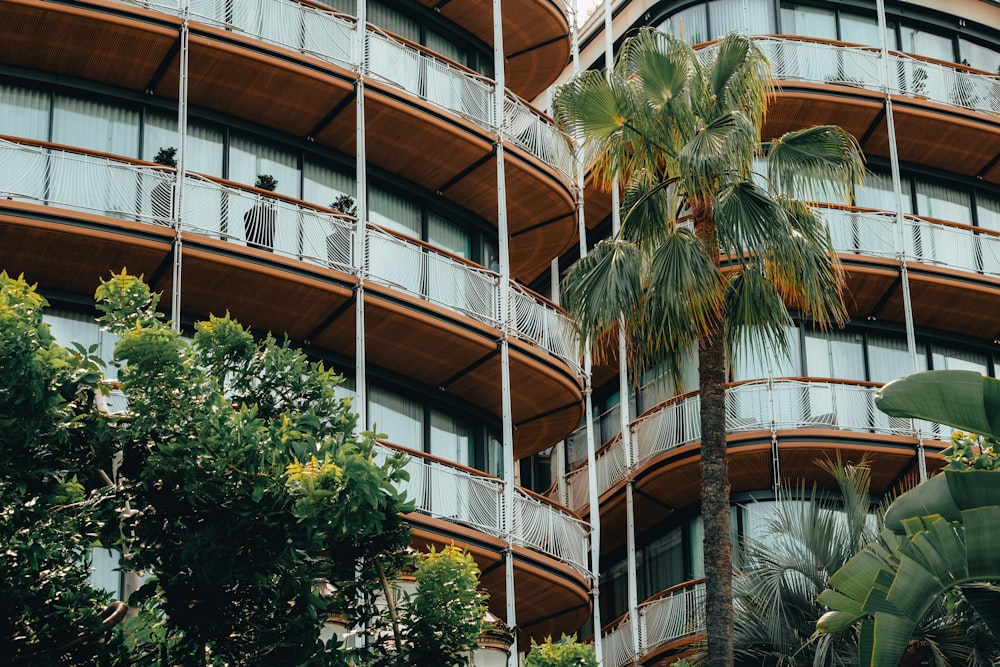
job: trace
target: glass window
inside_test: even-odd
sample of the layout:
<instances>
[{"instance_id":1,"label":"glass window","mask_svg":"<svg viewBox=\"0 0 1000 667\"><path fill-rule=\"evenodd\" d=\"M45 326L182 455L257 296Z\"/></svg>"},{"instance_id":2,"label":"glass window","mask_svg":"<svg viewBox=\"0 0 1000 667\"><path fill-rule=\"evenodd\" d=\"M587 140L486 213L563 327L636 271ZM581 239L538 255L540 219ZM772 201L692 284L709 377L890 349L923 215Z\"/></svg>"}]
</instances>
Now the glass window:
<instances>
[{"instance_id":1,"label":"glass window","mask_svg":"<svg viewBox=\"0 0 1000 667\"><path fill-rule=\"evenodd\" d=\"M863 16L842 12L840 16L840 40L863 45L880 46L878 22L876 16ZM891 24L888 30L888 41L887 48L892 49L897 49L896 34Z\"/></svg>"},{"instance_id":2,"label":"glass window","mask_svg":"<svg viewBox=\"0 0 1000 667\"><path fill-rule=\"evenodd\" d=\"M966 224L972 224L970 197L968 193L942 184L928 181L916 180L915 185L917 215Z\"/></svg>"},{"instance_id":3,"label":"glass window","mask_svg":"<svg viewBox=\"0 0 1000 667\"><path fill-rule=\"evenodd\" d=\"M640 593L640 597L645 598L671 587L687 581L684 562L683 528L679 526L669 530L666 534L650 543L643 551L646 577L640 577L640 583L645 579L648 583L648 589Z\"/></svg>"},{"instance_id":4,"label":"glass window","mask_svg":"<svg viewBox=\"0 0 1000 667\"><path fill-rule=\"evenodd\" d=\"M303 199L321 206L332 207L333 202L339 197L345 195L350 196L353 200L356 196L356 184L353 172L339 169L328 164L307 157L304 163L303 184Z\"/></svg>"},{"instance_id":5,"label":"glass window","mask_svg":"<svg viewBox=\"0 0 1000 667\"><path fill-rule=\"evenodd\" d=\"M412 449L422 450L424 437L423 420L423 406L420 402L407 398L385 389L372 385L369 394L369 428L374 431L386 434L389 441Z\"/></svg>"},{"instance_id":6,"label":"glass window","mask_svg":"<svg viewBox=\"0 0 1000 667\"><path fill-rule=\"evenodd\" d=\"M395 10L380 2L369 0L367 7L367 18L369 22L397 35L416 43L420 43L420 27L418 23Z\"/></svg>"},{"instance_id":7,"label":"glass window","mask_svg":"<svg viewBox=\"0 0 1000 667\"><path fill-rule=\"evenodd\" d=\"M49 139L49 121L51 97L48 91L41 91L6 85L0 85L0 134L44 141Z\"/></svg>"},{"instance_id":8,"label":"glass window","mask_svg":"<svg viewBox=\"0 0 1000 667\"><path fill-rule=\"evenodd\" d=\"M223 177L224 140L222 131L214 127L205 125L189 119L186 147L185 166L188 171L219 177ZM169 147L179 147L176 116L149 111L145 116L143 128L143 142L142 159L152 161L159 149Z\"/></svg>"},{"instance_id":9,"label":"glass window","mask_svg":"<svg viewBox=\"0 0 1000 667\"><path fill-rule=\"evenodd\" d=\"M929 32L913 26L903 25L901 29L902 50L912 54L919 55L950 62L954 62L954 48L951 38Z\"/></svg>"},{"instance_id":10,"label":"glass window","mask_svg":"<svg viewBox=\"0 0 1000 667\"><path fill-rule=\"evenodd\" d=\"M822 377L855 380L865 380L864 355L861 334L839 331L807 331L805 335L805 371L811 377Z\"/></svg>"},{"instance_id":11,"label":"glass window","mask_svg":"<svg viewBox=\"0 0 1000 667\"><path fill-rule=\"evenodd\" d=\"M430 454L467 466L473 466L474 459L472 430L465 421L437 410L431 410L430 445Z\"/></svg>"},{"instance_id":12,"label":"glass window","mask_svg":"<svg viewBox=\"0 0 1000 667\"><path fill-rule=\"evenodd\" d=\"M460 226L431 212L428 216L428 226L427 239L431 244L445 249L464 258L470 258L472 253L472 241L469 234Z\"/></svg>"},{"instance_id":13,"label":"glass window","mask_svg":"<svg viewBox=\"0 0 1000 667\"><path fill-rule=\"evenodd\" d=\"M837 39L837 30L836 15L833 10L805 5L794 5L783 2L780 9L781 33L815 37L833 40Z\"/></svg>"},{"instance_id":14,"label":"glass window","mask_svg":"<svg viewBox=\"0 0 1000 667\"><path fill-rule=\"evenodd\" d=\"M422 229L421 212L419 207L401 196L376 187L370 189L369 216L370 221L380 226L411 236L420 238Z\"/></svg>"},{"instance_id":15,"label":"glass window","mask_svg":"<svg viewBox=\"0 0 1000 667\"><path fill-rule=\"evenodd\" d=\"M882 384L912 373L906 340L879 336L869 336L867 347L870 381ZM917 371L927 370L926 363L926 357L922 349L918 345L917 360Z\"/></svg>"},{"instance_id":16,"label":"glass window","mask_svg":"<svg viewBox=\"0 0 1000 667\"><path fill-rule=\"evenodd\" d=\"M976 200L977 224L984 228L1000 232L1000 198L983 195L977 195ZM981 235L977 238L982 265L982 269L985 273L1000 275L1000 237L993 235Z\"/></svg>"},{"instance_id":17,"label":"glass window","mask_svg":"<svg viewBox=\"0 0 1000 667\"><path fill-rule=\"evenodd\" d=\"M258 176L265 174L273 176L277 181L275 192L292 197L299 198L301 193L300 188L301 175L298 166L298 160L295 154L282 148L255 140L250 137L234 134L231 140L229 151L229 179L249 185L254 185Z\"/></svg>"},{"instance_id":18,"label":"glass window","mask_svg":"<svg viewBox=\"0 0 1000 667\"><path fill-rule=\"evenodd\" d=\"M99 102L60 95L54 95L52 142L123 156L138 157L139 151L139 112Z\"/></svg>"},{"instance_id":19,"label":"glass window","mask_svg":"<svg viewBox=\"0 0 1000 667\"><path fill-rule=\"evenodd\" d=\"M976 196L977 212L977 219L978 225L984 228L993 230L1000 231L1000 198L981 194Z\"/></svg>"},{"instance_id":20,"label":"glass window","mask_svg":"<svg viewBox=\"0 0 1000 667\"><path fill-rule=\"evenodd\" d=\"M932 362L934 370L971 370L988 376L988 364L986 355L970 350L946 347L936 345L932 347Z\"/></svg>"},{"instance_id":21,"label":"glass window","mask_svg":"<svg viewBox=\"0 0 1000 667\"><path fill-rule=\"evenodd\" d=\"M674 14L659 26L660 30L671 34L691 44L696 44L708 41L707 16L705 6L697 5L683 10Z\"/></svg>"},{"instance_id":22,"label":"glass window","mask_svg":"<svg viewBox=\"0 0 1000 667\"><path fill-rule=\"evenodd\" d=\"M730 32L736 31L746 33L746 23L744 9L742 0L711 0L708 4L709 23L712 39L718 39Z\"/></svg>"},{"instance_id":23,"label":"glass window","mask_svg":"<svg viewBox=\"0 0 1000 667\"><path fill-rule=\"evenodd\" d=\"M995 49L972 42L960 37L959 40L959 48L962 61L974 68L988 72L991 74L1000 74L1000 52Z\"/></svg>"},{"instance_id":24,"label":"glass window","mask_svg":"<svg viewBox=\"0 0 1000 667\"><path fill-rule=\"evenodd\" d=\"M864 185L856 190L855 199L856 206L885 211L894 211L896 207L896 198L894 194L891 175L882 173L868 173L865 177ZM903 194L902 199L903 213L911 213L911 202L909 194L909 184L905 179L902 183Z\"/></svg>"}]
</instances>

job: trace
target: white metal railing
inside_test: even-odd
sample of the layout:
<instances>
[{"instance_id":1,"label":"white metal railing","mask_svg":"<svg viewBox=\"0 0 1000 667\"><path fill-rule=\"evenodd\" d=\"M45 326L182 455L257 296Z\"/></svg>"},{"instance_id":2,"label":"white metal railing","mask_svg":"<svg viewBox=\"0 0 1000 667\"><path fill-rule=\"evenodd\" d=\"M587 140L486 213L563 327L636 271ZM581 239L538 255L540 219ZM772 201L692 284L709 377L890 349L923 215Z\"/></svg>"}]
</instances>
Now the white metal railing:
<instances>
[{"instance_id":1,"label":"white metal railing","mask_svg":"<svg viewBox=\"0 0 1000 667\"><path fill-rule=\"evenodd\" d=\"M140 165L62 150L0 140L0 196L162 226L170 226L174 172L157 167ZM353 255L356 221L352 218L189 174L186 180L182 220L183 230L241 245L253 246L299 260L356 274L360 264ZM409 293L495 327L503 326L499 310L499 276L495 273L373 227L366 236L368 277L377 282ZM566 315L511 281L513 333L565 361L576 373L580 373L575 328Z\"/></svg>"},{"instance_id":2,"label":"white metal railing","mask_svg":"<svg viewBox=\"0 0 1000 667\"><path fill-rule=\"evenodd\" d=\"M679 588L671 593L643 602L638 606L635 627L630 616L626 615L603 634L603 667L621 667L634 664L637 658L641 659L660 646L682 638L703 633L705 629L705 583L699 582ZM633 632L638 634L638 654L633 643Z\"/></svg>"},{"instance_id":3,"label":"white metal railing","mask_svg":"<svg viewBox=\"0 0 1000 667\"><path fill-rule=\"evenodd\" d=\"M409 474L409 481L401 483L399 487L415 505L417 511L449 521L471 526L480 531L498 537L506 537L503 507L504 483L498 478L480 475L437 461L407 454L406 470ZM515 491L513 514L514 543L542 552L571 566L588 577L589 530L585 522L552 505L541 501L518 487ZM379 443L377 447L380 455L389 455L397 451Z\"/></svg>"},{"instance_id":4,"label":"white metal railing","mask_svg":"<svg viewBox=\"0 0 1000 667\"><path fill-rule=\"evenodd\" d=\"M1000 277L1000 235L969 227L944 224L909 215L903 215L904 234L901 249L895 213L879 211L856 211L819 206L815 208L827 222L836 252L891 258L897 257L901 254L909 261L951 268L972 273Z\"/></svg>"},{"instance_id":5,"label":"white metal railing","mask_svg":"<svg viewBox=\"0 0 1000 667\"><path fill-rule=\"evenodd\" d=\"M634 643L633 639L635 631L630 618L628 614L602 635L603 667L616 667L633 664L635 657Z\"/></svg>"},{"instance_id":6,"label":"white metal railing","mask_svg":"<svg viewBox=\"0 0 1000 667\"><path fill-rule=\"evenodd\" d=\"M837 381L787 380L760 380L732 386L727 391L727 432L820 428L893 435L915 436L917 432L909 419L890 418L875 407L874 397L880 387L837 382ZM628 466L621 440L617 439L597 453L595 464L599 496L626 477L629 471L660 454L700 440L700 397L696 394L680 400L668 402L638 418L629 425L636 453L636 462ZM579 512L586 511L589 499L587 465L583 464L565 476L569 507ZM930 438L947 437L946 432L935 425L921 422L915 427Z\"/></svg>"},{"instance_id":7,"label":"white metal railing","mask_svg":"<svg viewBox=\"0 0 1000 667\"><path fill-rule=\"evenodd\" d=\"M849 85L875 91L883 91L879 48L852 46L802 40L761 37L755 39L769 59L776 80L798 80L819 83ZM914 97L921 97L936 102L990 114L1000 114L1000 77L971 71L958 66L923 59L899 52L889 52L889 90L894 93Z\"/></svg>"},{"instance_id":8,"label":"white metal railing","mask_svg":"<svg viewBox=\"0 0 1000 667\"><path fill-rule=\"evenodd\" d=\"M504 127L498 129L493 101L495 82L395 38L372 26L366 29L363 59L355 51L356 18L335 11L301 4L292 0L116 0L126 4L153 9L176 16L183 16L185 3L190 5L190 15L195 21L264 41L338 66L357 71L454 113L515 144L557 171L569 182L575 172L569 138L546 117L506 90Z\"/></svg>"},{"instance_id":9,"label":"white metal railing","mask_svg":"<svg viewBox=\"0 0 1000 667\"><path fill-rule=\"evenodd\" d=\"M680 638L704 632L705 624L705 584L699 583L670 595L653 599L639 605L638 611L640 630L640 653L645 654L657 647Z\"/></svg>"}]
</instances>

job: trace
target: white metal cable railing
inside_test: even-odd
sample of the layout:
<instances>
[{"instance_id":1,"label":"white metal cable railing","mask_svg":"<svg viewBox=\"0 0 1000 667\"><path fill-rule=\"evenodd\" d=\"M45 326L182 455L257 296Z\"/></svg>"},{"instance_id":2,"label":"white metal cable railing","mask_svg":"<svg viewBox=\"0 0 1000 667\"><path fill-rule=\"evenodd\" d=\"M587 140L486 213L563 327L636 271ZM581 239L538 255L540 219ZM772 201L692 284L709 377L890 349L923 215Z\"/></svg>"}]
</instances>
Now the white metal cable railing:
<instances>
[{"instance_id":1,"label":"white metal cable railing","mask_svg":"<svg viewBox=\"0 0 1000 667\"><path fill-rule=\"evenodd\" d=\"M354 52L356 17L287 0L116 0L126 4L153 9L176 16L183 16L185 4L189 4L191 18L198 22L257 39L355 71L363 71L367 76L409 93L469 120L493 134L500 134L493 104L495 82L395 38L372 26L366 30L364 59ZM558 172L568 183L574 173L570 139L548 119L507 90L503 136Z\"/></svg>"},{"instance_id":2,"label":"white metal cable railing","mask_svg":"<svg viewBox=\"0 0 1000 667\"><path fill-rule=\"evenodd\" d=\"M406 469L410 477L409 481L401 483L400 487L415 504L416 510L434 517L469 526L496 537L505 537L506 533L503 523L503 481L494 477L475 474L440 461L407 454ZM589 531L585 522L552 505L541 501L518 488L514 498L514 542L550 556L589 576L587 556L589 548ZM380 444L376 446L380 455L385 456L398 451Z\"/></svg>"},{"instance_id":3,"label":"white metal cable railing","mask_svg":"<svg viewBox=\"0 0 1000 667\"><path fill-rule=\"evenodd\" d=\"M174 171L62 150L0 140L0 195L15 200L37 203L162 226L170 226ZM355 219L191 174L186 179L182 222L185 231L265 250L294 259L357 274L359 262L353 257ZM367 235L367 269L370 280L406 292L499 329L499 275L420 244L372 227ZM515 334L563 360L577 374L581 373L574 326L567 316L535 295L512 283Z\"/></svg>"},{"instance_id":4,"label":"white metal cable railing","mask_svg":"<svg viewBox=\"0 0 1000 667\"><path fill-rule=\"evenodd\" d=\"M755 37L754 41L760 46L770 61L775 79L779 81L804 81L812 83L846 85L879 92L883 90L879 48L811 41L806 38ZM1000 114L1000 76L971 71L961 66L929 60L898 52L889 52L890 91L897 94L926 99L939 103L994 115ZM704 62L714 51L714 45L708 45L698 52Z\"/></svg>"},{"instance_id":5,"label":"white metal cable railing","mask_svg":"<svg viewBox=\"0 0 1000 667\"><path fill-rule=\"evenodd\" d=\"M874 398L880 386L844 382L783 379L751 381L730 387L727 392L727 431L732 433L774 429L778 430L819 428L891 435L913 436L917 434L909 420L889 417L875 407ZM668 402L636 419L630 426L637 457L636 467L662 453L700 440L700 396L693 395L682 399ZM596 466L599 495L604 493L626 477L629 471L621 439L617 439L597 453ZM587 465L582 465L565 476L569 507L577 512L586 511L588 499ZM920 422L917 426L924 435L932 438L947 437L946 431L936 425Z\"/></svg>"}]
</instances>

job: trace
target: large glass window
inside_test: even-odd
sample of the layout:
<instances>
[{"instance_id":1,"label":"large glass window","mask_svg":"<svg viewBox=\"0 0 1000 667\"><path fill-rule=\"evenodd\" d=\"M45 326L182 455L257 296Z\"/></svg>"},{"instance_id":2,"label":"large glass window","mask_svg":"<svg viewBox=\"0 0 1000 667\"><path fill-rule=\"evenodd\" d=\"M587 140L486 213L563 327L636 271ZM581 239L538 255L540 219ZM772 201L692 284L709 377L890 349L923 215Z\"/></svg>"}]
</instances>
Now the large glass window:
<instances>
[{"instance_id":1,"label":"large glass window","mask_svg":"<svg viewBox=\"0 0 1000 667\"><path fill-rule=\"evenodd\" d=\"M682 583L687 580L685 569L684 554L683 527L679 526L668 531L661 537L650 543L643 551L646 576L640 577L640 581L645 580L645 591L639 596L645 598L671 587Z\"/></svg>"},{"instance_id":2,"label":"large glass window","mask_svg":"<svg viewBox=\"0 0 1000 667\"><path fill-rule=\"evenodd\" d=\"M906 340L902 338L892 338L883 336L869 335L867 343L869 366L869 380L880 384L891 381L911 372L911 365ZM926 370L926 357L918 352L917 359L917 371Z\"/></svg>"},{"instance_id":3,"label":"large glass window","mask_svg":"<svg viewBox=\"0 0 1000 667\"><path fill-rule=\"evenodd\" d=\"M223 133L220 129L190 119L187 128L188 132L186 144L185 166L186 170L217 177L223 177L224 145ZM176 115L170 115L157 112L147 112L144 119L142 159L152 162L159 149L171 147L179 148L179 140Z\"/></svg>"},{"instance_id":4,"label":"large glass window","mask_svg":"<svg viewBox=\"0 0 1000 667\"><path fill-rule=\"evenodd\" d=\"M0 85L0 134L43 141L48 140L51 97L50 92L5 85Z\"/></svg>"},{"instance_id":5,"label":"large glass window","mask_svg":"<svg viewBox=\"0 0 1000 667\"><path fill-rule=\"evenodd\" d=\"M986 354L971 350L932 345L932 365L934 370L971 370L988 376L988 363Z\"/></svg>"},{"instance_id":6,"label":"large glass window","mask_svg":"<svg viewBox=\"0 0 1000 667\"><path fill-rule=\"evenodd\" d=\"M708 29L706 9L701 5L695 5L674 14L659 26L660 30L671 34L691 44L697 44L708 41Z\"/></svg>"},{"instance_id":7,"label":"large glass window","mask_svg":"<svg viewBox=\"0 0 1000 667\"><path fill-rule=\"evenodd\" d=\"M971 207L968 193L940 183L922 180L915 180L916 213L923 216L970 225L972 224Z\"/></svg>"},{"instance_id":8,"label":"large glass window","mask_svg":"<svg viewBox=\"0 0 1000 667\"><path fill-rule=\"evenodd\" d=\"M784 328L788 355L782 355L776 351L763 350L751 345L748 341L743 341L740 351L734 356L732 374L734 381L739 381L759 379L770 377L783 377L799 375L801 366L800 357L798 327L790 326Z\"/></svg>"},{"instance_id":9,"label":"large glass window","mask_svg":"<svg viewBox=\"0 0 1000 667\"><path fill-rule=\"evenodd\" d=\"M896 211L896 199L893 188L891 175L874 172L866 174L864 185L856 190L855 197L856 206L879 210ZM902 185L903 189L902 204L904 213L911 213L911 203L908 188L908 184L905 180Z\"/></svg>"},{"instance_id":10,"label":"large glass window","mask_svg":"<svg viewBox=\"0 0 1000 667\"><path fill-rule=\"evenodd\" d=\"M139 140L139 112L96 101L71 97L63 95L55 95L53 104L52 135L52 142L118 155L138 156Z\"/></svg>"},{"instance_id":11,"label":"large glass window","mask_svg":"<svg viewBox=\"0 0 1000 667\"><path fill-rule=\"evenodd\" d=\"M985 71L991 74L996 74L1000 73L1000 52L994 48L984 46L961 37L959 37L959 44L960 54L963 62L974 68Z\"/></svg>"},{"instance_id":12,"label":"large glass window","mask_svg":"<svg viewBox=\"0 0 1000 667\"><path fill-rule=\"evenodd\" d=\"M865 380L864 352L861 334L841 331L809 331L805 333L806 366L805 370L810 377L822 377L857 380Z\"/></svg>"},{"instance_id":13,"label":"large glass window","mask_svg":"<svg viewBox=\"0 0 1000 667\"><path fill-rule=\"evenodd\" d=\"M840 16L840 40L863 45L874 46L880 45L878 22L876 16L863 16L842 12ZM886 47L894 50L898 48L894 26L890 23L888 31L889 42Z\"/></svg>"},{"instance_id":14,"label":"large glass window","mask_svg":"<svg viewBox=\"0 0 1000 667\"><path fill-rule=\"evenodd\" d=\"M369 393L369 428L377 432L386 434L389 442L415 449L421 449L424 438L424 408L422 403L377 386L371 386Z\"/></svg>"},{"instance_id":15,"label":"large glass window","mask_svg":"<svg viewBox=\"0 0 1000 667\"><path fill-rule=\"evenodd\" d=\"M830 9L806 5L795 5L788 3L782 3L780 10L780 26L782 34L790 34L814 37L833 40L837 39L837 25L835 12Z\"/></svg>"},{"instance_id":16,"label":"large glass window","mask_svg":"<svg viewBox=\"0 0 1000 667\"><path fill-rule=\"evenodd\" d=\"M915 26L903 25L900 30L902 50L912 54L924 56L948 62L954 62L954 48L951 38L940 35Z\"/></svg>"},{"instance_id":17,"label":"large glass window","mask_svg":"<svg viewBox=\"0 0 1000 667\"><path fill-rule=\"evenodd\" d=\"M283 148L242 135L233 134L229 149L229 178L244 184L255 184L257 177L264 174L273 176L277 181L275 192L292 197L299 198L301 194L300 183L301 177L296 154Z\"/></svg>"},{"instance_id":18,"label":"large glass window","mask_svg":"<svg viewBox=\"0 0 1000 667\"><path fill-rule=\"evenodd\" d=\"M438 410L431 410L430 437L430 453L440 457L463 465L470 466L474 465L473 436L471 428L464 420Z\"/></svg>"}]
</instances>

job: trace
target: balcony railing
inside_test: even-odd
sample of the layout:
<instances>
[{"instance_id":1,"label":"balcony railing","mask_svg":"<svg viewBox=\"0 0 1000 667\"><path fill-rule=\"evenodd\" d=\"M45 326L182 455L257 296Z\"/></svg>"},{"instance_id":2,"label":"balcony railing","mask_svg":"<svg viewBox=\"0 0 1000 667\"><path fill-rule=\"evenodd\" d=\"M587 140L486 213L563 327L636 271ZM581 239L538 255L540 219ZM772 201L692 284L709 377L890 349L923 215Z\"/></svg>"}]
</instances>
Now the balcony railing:
<instances>
[{"instance_id":1,"label":"balcony railing","mask_svg":"<svg viewBox=\"0 0 1000 667\"><path fill-rule=\"evenodd\" d=\"M636 659L642 660L657 648L676 640L704 633L705 626L704 604L705 598L705 583L700 580L670 589L643 602L638 606L635 627L632 618L627 614L605 629L603 635L603 667L619 667L634 664ZM638 654L633 643L634 633L638 635Z\"/></svg>"},{"instance_id":2,"label":"balcony railing","mask_svg":"<svg viewBox=\"0 0 1000 667\"><path fill-rule=\"evenodd\" d=\"M777 81L803 81L812 83L846 85L878 92L884 91L886 85L892 93L913 97L924 98L931 101L994 115L1000 114L1000 77L971 70L962 66L922 58L894 51L889 52L889 81L884 84L879 48L814 41L804 38L755 37L754 41L759 45L770 60L774 76ZM715 46L709 45L699 51L704 60L712 53Z\"/></svg>"},{"instance_id":3,"label":"balcony railing","mask_svg":"<svg viewBox=\"0 0 1000 667\"><path fill-rule=\"evenodd\" d=\"M416 510L434 517L469 526L499 538L506 538L503 507L504 484L502 480L457 467L446 462L407 452L406 469L411 478L399 486L416 505ZM514 543L541 552L571 566L588 577L589 529L586 523L553 505L538 499L517 487L514 498L513 515ZM378 444L380 454L387 455L397 450Z\"/></svg>"},{"instance_id":4,"label":"balcony railing","mask_svg":"<svg viewBox=\"0 0 1000 667\"><path fill-rule=\"evenodd\" d=\"M569 182L574 174L573 158L568 137L547 118L509 91L505 91L503 128L498 127L494 101L495 82L395 38L372 26L365 33L364 59L359 58L355 46L356 18L341 13L285 0L116 0L123 3L181 16L188 5L192 20L279 46L365 75L458 115L515 144L558 172Z\"/></svg>"},{"instance_id":5,"label":"balcony railing","mask_svg":"<svg viewBox=\"0 0 1000 667\"><path fill-rule=\"evenodd\" d=\"M0 140L0 196L159 226L170 226L174 171L48 147ZM246 246L254 246L296 260L357 274L360 264L354 256L355 219L191 174L185 181L182 222L185 231ZM367 236L366 278L374 282L404 291L448 310L498 328L502 326L499 275L419 243L370 227ZM576 332L568 316L511 281L512 292L510 326L514 335L563 360L577 375L582 371L577 354Z\"/></svg>"},{"instance_id":6,"label":"balcony railing","mask_svg":"<svg viewBox=\"0 0 1000 667\"><path fill-rule=\"evenodd\" d=\"M903 238L897 232L896 213L880 211L869 211L816 207L823 217L827 221L836 250L843 253L892 258L902 255L909 261L950 268L1000 278L1000 233L964 225L927 220L913 215L903 215Z\"/></svg>"},{"instance_id":7,"label":"balcony railing","mask_svg":"<svg viewBox=\"0 0 1000 667\"><path fill-rule=\"evenodd\" d=\"M874 398L880 386L845 382L785 379L773 381L761 380L731 386L727 392L727 433L767 430L824 428L855 432L910 436L918 434L910 420L891 418L875 408ZM617 438L597 452L596 469L598 496L610 489L643 463L663 453L700 440L700 397L696 394L666 402L641 416L630 424L631 440L635 449L635 462L629 465L622 441ZM587 464L566 474L567 506L578 512L586 511L589 499ZM918 426L922 433L937 438L936 426L920 422Z\"/></svg>"}]
</instances>

